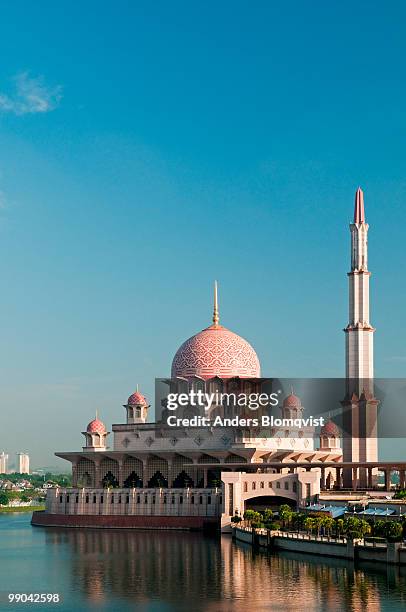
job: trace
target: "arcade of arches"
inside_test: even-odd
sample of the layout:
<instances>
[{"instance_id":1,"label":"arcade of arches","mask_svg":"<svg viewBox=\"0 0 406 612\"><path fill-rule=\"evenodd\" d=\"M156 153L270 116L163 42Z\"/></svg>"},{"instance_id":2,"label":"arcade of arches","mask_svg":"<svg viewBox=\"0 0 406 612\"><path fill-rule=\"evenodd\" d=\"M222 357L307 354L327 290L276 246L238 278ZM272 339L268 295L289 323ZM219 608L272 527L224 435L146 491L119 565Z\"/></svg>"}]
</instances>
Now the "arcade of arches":
<instances>
[{"instance_id":1,"label":"arcade of arches","mask_svg":"<svg viewBox=\"0 0 406 612\"><path fill-rule=\"evenodd\" d=\"M168 459L161 456L151 454L142 459L128 455L117 459L109 456L79 457L76 461L72 460L73 486L78 486L100 488L185 488L190 487L203 488L220 486L221 472L225 470L224 465L221 469L199 467L199 464L220 463L219 459L204 453L194 459L178 454L174 454ZM229 454L223 461L229 464L232 471L232 464L246 462L244 458Z\"/></svg>"}]
</instances>

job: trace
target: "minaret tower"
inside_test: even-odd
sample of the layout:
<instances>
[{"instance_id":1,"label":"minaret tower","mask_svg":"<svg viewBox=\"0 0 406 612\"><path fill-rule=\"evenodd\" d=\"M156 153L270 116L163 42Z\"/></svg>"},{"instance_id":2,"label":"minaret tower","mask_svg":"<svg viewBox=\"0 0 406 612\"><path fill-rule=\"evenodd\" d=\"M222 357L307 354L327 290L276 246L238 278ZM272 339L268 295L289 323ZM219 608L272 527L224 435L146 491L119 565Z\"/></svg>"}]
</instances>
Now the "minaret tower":
<instances>
[{"instance_id":1,"label":"minaret tower","mask_svg":"<svg viewBox=\"0 0 406 612\"><path fill-rule=\"evenodd\" d=\"M371 274L368 268L368 225L365 219L364 198L362 189L358 187L355 197L354 220L350 225L351 239L351 270L348 274L349 282L349 322L344 331L346 335L346 400L342 403L344 410L343 461L364 462L377 460L376 420L378 402L374 399L373 378L373 334L375 330L369 320L369 282ZM344 486L351 486L356 478L360 487L372 486L371 473L361 468L352 472L345 470L344 477Z\"/></svg>"},{"instance_id":2,"label":"minaret tower","mask_svg":"<svg viewBox=\"0 0 406 612\"><path fill-rule=\"evenodd\" d=\"M349 280L349 322L345 330L346 334L346 376L347 380L361 381L361 388L352 388L359 396L365 386L363 380L373 379L373 336L374 328L370 325L369 314L369 281L371 274L368 270L368 231L369 227L365 220L364 199L362 190L358 187L355 198L354 221L350 224L351 238L351 270L348 274Z\"/></svg>"}]
</instances>

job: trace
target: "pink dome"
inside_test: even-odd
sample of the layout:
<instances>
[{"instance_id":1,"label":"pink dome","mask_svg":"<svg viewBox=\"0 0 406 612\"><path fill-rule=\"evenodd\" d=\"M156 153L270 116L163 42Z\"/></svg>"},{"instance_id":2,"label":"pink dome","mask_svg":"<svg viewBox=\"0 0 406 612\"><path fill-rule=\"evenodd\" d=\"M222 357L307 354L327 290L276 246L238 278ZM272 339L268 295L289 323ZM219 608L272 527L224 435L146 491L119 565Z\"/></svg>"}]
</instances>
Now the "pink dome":
<instances>
[{"instance_id":1,"label":"pink dome","mask_svg":"<svg viewBox=\"0 0 406 612\"><path fill-rule=\"evenodd\" d=\"M283 407L287 407L296 408L301 407L301 399L292 393L291 393L284 399L283 403Z\"/></svg>"},{"instance_id":2,"label":"pink dome","mask_svg":"<svg viewBox=\"0 0 406 612\"><path fill-rule=\"evenodd\" d=\"M87 433L97 433L102 434L106 433L106 428L103 422L97 418L96 418L90 422L87 427Z\"/></svg>"},{"instance_id":3,"label":"pink dome","mask_svg":"<svg viewBox=\"0 0 406 612\"><path fill-rule=\"evenodd\" d=\"M136 391L128 398L128 402L127 402L129 406L135 406L139 405L144 406L148 406L148 404L146 398L140 392Z\"/></svg>"},{"instance_id":4,"label":"pink dome","mask_svg":"<svg viewBox=\"0 0 406 612\"><path fill-rule=\"evenodd\" d=\"M333 421L329 420L321 429L321 435L339 437L340 435L340 431L338 427Z\"/></svg>"},{"instance_id":5,"label":"pink dome","mask_svg":"<svg viewBox=\"0 0 406 612\"><path fill-rule=\"evenodd\" d=\"M216 376L223 378L239 377L246 378L260 378L260 363L254 350L248 342L233 332L218 324L213 324L185 341L178 350L172 362L172 378L197 376L207 379Z\"/></svg>"}]
</instances>

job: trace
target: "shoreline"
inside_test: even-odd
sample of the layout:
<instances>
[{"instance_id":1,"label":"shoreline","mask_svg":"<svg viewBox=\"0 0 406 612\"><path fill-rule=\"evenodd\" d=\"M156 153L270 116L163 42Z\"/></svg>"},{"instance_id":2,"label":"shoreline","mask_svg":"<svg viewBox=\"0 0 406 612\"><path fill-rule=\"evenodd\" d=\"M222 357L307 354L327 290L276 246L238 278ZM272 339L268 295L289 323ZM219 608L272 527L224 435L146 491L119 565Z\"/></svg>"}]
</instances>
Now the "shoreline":
<instances>
[{"instance_id":1,"label":"shoreline","mask_svg":"<svg viewBox=\"0 0 406 612\"><path fill-rule=\"evenodd\" d=\"M9 507L0 507L0 514L4 513L5 514L17 512L18 513L25 512L29 512L40 511L45 510L45 506L40 505L38 506L31 506Z\"/></svg>"}]
</instances>

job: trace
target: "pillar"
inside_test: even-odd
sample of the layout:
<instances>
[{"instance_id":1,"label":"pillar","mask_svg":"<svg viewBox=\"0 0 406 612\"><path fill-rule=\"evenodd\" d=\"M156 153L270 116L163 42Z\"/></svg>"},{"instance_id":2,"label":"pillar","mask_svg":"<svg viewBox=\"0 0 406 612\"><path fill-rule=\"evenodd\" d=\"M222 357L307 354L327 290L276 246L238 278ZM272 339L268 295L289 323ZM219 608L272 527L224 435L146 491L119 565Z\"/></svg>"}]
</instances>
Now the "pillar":
<instances>
[{"instance_id":1,"label":"pillar","mask_svg":"<svg viewBox=\"0 0 406 612\"><path fill-rule=\"evenodd\" d=\"M320 484L321 490L326 490L326 480L325 467L321 467L321 475Z\"/></svg>"},{"instance_id":2,"label":"pillar","mask_svg":"<svg viewBox=\"0 0 406 612\"><path fill-rule=\"evenodd\" d=\"M340 467L336 467L336 483L335 483L338 488L341 488L342 486L341 472L341 468Z\"/></svg>"},{"instance_id":3,"label":"pillar","mask_svg":"<svg viewBox=\"0 0 406 612\"><path fill-rule=\"evenodd\" d=\"M123 488L123 461L122 459L118 459L118 475L119 487L122 488Z\"/></svg>"},{"instance_id":4,"label":"pillar","mask_svg":"<svg viewBox=\"0 0 406 612\"><path fill-rule=\"evenodd\" d=\"M387 491L389 491L390 487L390 483L391 471L390 469L385 469L384 472L384 489Z\"/></svg>"},{"instance_id":5,"label":"pillar","mask_svg":"<svg viewBox=\"0 0 406 612\"><path fill-rule=\"evenodd\" d=\"M352 469L352 488L355 492L357 490L358 480L358 468L354 467Z\"/></svg>"},{"instance_id":6,"label":"pillar","mask_svg":"<svg viewBox=\"0 0 406 612\"><path fill-rule=\"evenodd\" d=\"M148 470L148 461L147 459L143 459L142 461L143 467L143 471L142 478L143 488L147 488L148 484L149 477Z\"/></svg>"},{"instance_id":7,"label":"pillar","mask_svg":"<svg viewBox=\"0 0 406 612\"><path fill-rule=\"evenodd\" d=\"M95 469L95 488L101 488L100 469L100 460L96 460L98 461L94 461Z\"/></svg>"},{"instance_id":8,"label":"pillar","mask_svg":"<svg viewBox=\"0 0 406 612\"><path fill-rule=\"evenodd\" d=\"M77 461L73 462L72 463L72 487L76 488L77 486L78 477L77 470Z\"/></svg>"},{"instance_id":9,"label":"pillar","mask_svg":"<svg viewBox=\"0 0 406 612\"><path fill-rule=\"evenodd\" d=\"M374 488L373 487L373 480L372 476L373 476L371 467L368 467L367 470L367 487L370 489Z\"/></svg>"}]
</instances>

